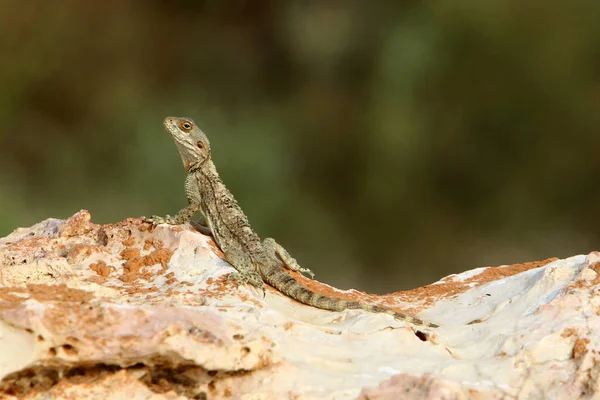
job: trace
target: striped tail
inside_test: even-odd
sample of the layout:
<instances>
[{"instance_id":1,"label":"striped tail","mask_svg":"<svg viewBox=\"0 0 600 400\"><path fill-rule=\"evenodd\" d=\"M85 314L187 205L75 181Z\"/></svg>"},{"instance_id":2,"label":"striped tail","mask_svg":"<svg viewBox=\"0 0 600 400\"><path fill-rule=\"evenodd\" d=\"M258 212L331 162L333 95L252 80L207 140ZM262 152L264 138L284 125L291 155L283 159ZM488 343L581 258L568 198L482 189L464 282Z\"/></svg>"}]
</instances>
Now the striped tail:
<instances>
[{"instance_id":1,"label":"striped tail","mask_svg":"<svg viewBox=\"0 0 600 400\"><path fill-rule=\"evenodd\" d=\"M261 274L266 282L284 294L304 304L325 310L336 311L342 311L348 309L359 309L374 313L383 313L392 315L395 319L405 321L414 325L432 328L438 328L438 325L424 321L406 314L397 312L389 308L360 302L343 300L317 294L304 287L294 278L279 266L273 266L264 271L268 268L261 268Z\"/></svg>"}]
</instances>

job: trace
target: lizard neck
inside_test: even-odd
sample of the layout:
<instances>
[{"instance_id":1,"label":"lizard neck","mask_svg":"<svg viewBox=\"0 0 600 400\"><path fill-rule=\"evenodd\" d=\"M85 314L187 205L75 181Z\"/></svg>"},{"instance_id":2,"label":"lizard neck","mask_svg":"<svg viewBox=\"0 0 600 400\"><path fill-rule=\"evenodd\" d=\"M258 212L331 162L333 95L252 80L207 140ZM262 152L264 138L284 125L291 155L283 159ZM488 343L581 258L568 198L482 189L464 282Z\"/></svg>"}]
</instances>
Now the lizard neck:
<instances>
[{"instance_id":1,"label":"lizard neck","mask_svg":"<svg viewBox=\"0 0 600 400\"><path fill-rule=\"evenodd\" d=\"M203 162L199 162L192 165L188 168L188 174L194 174L199 173L209 178L213 177L221 179L220 178L217 171L212 159L209 159Z\"/></svg>"},{"instance_id":2,"label":"lizard neck","mask_svg":"<svg viewBox=\"0 0 600 400\"><path fill-rule=\"evenodd\" d=\"M202 170L205 169L207 164L212 164L212 160L208 159L209 160L199 160L189 164L185 165L186 169L188 174L193 174ZM214 164L212 165L213 169L214 169ZM185 160L184 163L185 164Z\"/></svg>"}]
</instances>

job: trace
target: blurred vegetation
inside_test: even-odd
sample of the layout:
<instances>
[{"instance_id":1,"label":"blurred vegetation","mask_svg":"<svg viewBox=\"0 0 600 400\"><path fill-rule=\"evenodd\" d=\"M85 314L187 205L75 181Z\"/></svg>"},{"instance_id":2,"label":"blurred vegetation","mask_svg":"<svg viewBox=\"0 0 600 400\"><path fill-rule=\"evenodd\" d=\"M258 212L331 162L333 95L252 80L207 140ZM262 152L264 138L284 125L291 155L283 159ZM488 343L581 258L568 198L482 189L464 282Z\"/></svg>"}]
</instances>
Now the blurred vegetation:
<instances>
[{"instance_id":1,"label":"blurred vegetation","mask_svg":"<svg viewBox=\"0 0 600 400\"><path fill-rule=\"evenodd\" d=\"M600 187L594 179L600 174L600 2L518 1L514 0L412 1L150 1L0 1L0 236L50 217L65 218L83 208L90 210L95 223L106 223L143 215L173 213L186 204L183 189L184 172L175 147L160 125L166 115L194 117L211 139L216 166L261 236L274 236L305 266L314 270L320 280L343 288L352 287L378 292L414 287L466 269L589 252L599 247Z\"/></svg>"}]
</instances>

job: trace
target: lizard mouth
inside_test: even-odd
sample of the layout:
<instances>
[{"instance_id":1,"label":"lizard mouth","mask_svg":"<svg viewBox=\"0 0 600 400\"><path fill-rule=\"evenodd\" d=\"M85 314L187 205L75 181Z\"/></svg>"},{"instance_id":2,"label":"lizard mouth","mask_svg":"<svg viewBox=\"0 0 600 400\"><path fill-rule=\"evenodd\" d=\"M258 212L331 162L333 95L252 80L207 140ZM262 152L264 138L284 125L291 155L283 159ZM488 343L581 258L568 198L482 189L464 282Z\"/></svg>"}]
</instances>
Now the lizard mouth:
<instances>
[{"instance_id":1,"label":"lizard mouth","mask_svg":"<svg viewBox=\"0 0 600 400\"><path fill-rule=\"evenodd\" d=\"M164 119L163 124L166 129L171 133L173 133L172 132L176 126L176 122L175 124L176 118L174 117L168 117Z\"/></svg>"}]
</instances>

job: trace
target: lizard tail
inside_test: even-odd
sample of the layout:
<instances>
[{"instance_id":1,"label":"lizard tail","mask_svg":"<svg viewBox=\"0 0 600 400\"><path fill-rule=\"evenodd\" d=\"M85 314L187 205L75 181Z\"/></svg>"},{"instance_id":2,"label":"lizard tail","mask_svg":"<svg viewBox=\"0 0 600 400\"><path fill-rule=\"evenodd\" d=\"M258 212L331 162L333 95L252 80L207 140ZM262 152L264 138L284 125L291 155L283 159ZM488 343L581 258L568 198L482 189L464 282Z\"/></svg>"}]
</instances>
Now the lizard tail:
<instances>
[{"instance_id":1,"label":"lizard tail","mask_svg":"<svg viewBox=\"0 0 600 400\"><path fill-rule=\"evenodd\" d=\"M439 325L427 322L415 317L403 313L397 312L391 309L386 307L368 304L357 302L350 301L346 303L350 303L347 308L354 309L352 308L360 309L371 312L376 313L383 313L391 315L396 319L405 321L414 325L427 327L432 328L438 328ZM358 307L352 307L353 302Z\"/></svg>"},{"instance_id":2,"label":"lizard tail","mask_svg":"<svg viewBox=\"0 0 600 400\"><path fill-rule=\"evenodd\" d=\"M343 300L317 294L304 287L295 279L281 268L277 267L272 271L263 275L267 283L288 296L302 303L321 309L333 311L342 311L346 309L359 309L374 313L383 313L392 315L395 319L405 321L414 325L432 328L438 328L439 326L435 324L426 322L422 320L403 313L397 312L389 308L360 302Z\"/></svg>"}]
</instances>

